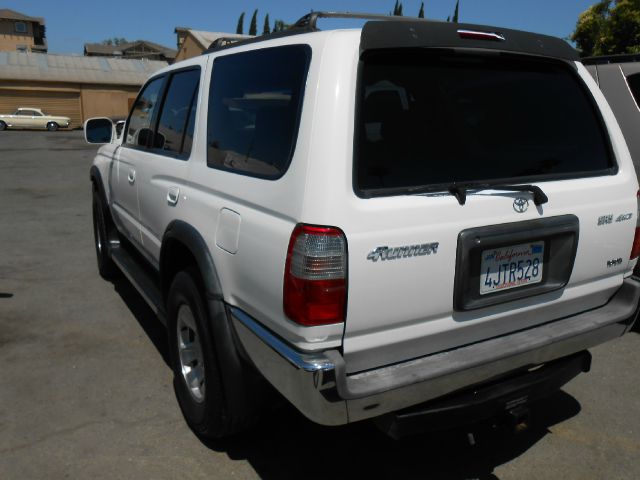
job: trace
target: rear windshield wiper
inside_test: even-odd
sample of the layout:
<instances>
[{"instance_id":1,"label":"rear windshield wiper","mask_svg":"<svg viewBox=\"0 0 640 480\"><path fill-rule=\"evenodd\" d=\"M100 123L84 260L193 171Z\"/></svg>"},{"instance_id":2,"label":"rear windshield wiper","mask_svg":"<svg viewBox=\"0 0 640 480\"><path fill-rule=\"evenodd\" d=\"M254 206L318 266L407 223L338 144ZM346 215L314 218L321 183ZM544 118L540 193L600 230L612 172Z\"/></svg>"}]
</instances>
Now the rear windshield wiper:
<instances>
[{"instance_id":1,"label":"rear windshield wiper","mask_svg":"<svg viewBox=\"0 0 640 480\"><path fill-rule=\"evenodd\" d=\"M471 183L467 184L461 183L452 183L447 190L456 197L460 205L464 205L466 202L467 190L474 190L476 191L485 190L516 191L527 192L531 192L533 195L534 204L538 206L548 202L548 198L544 192L537 186L533 185L507 185L501 184L497 185L489 184L475 184Z\"/></svg>"}]
</instances>

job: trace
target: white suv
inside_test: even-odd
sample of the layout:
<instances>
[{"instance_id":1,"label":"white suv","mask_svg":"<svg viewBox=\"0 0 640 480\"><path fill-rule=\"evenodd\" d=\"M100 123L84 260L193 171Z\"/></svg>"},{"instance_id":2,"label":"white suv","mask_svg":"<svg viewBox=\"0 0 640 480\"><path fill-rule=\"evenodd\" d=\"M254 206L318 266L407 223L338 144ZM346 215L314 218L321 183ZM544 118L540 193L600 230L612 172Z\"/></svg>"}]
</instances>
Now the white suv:
<instances>
[{"instance_id":1,"label":"white suv","mask_svg":"<svg viewBox=\"0 0 640 480\"><path fill-rule=\"evenodd\" d=\"M167 325L177 396L188 424L201 436L224 436L246 427L266 401L259 389L264 378L309 419L324 425L339 425L377 416L392 435L410 427L406 420L476 405L477 417L506 411L520 420L528 402L590 368L588 348L626 333L636 318L640 286L631 276L640 248L638 221L638 183L625 141L604 97L569 45L555 38L491 27L373 16L361 29L317 31L318 11L302 19L292 30L214 49L156 73L141 90L127 121L122 138L116 140L109 119L90 119L85 130L89 142L103 143L91 169L96 248L100 273L107 278L122 270Z\"/></svg>"}]
</instances>

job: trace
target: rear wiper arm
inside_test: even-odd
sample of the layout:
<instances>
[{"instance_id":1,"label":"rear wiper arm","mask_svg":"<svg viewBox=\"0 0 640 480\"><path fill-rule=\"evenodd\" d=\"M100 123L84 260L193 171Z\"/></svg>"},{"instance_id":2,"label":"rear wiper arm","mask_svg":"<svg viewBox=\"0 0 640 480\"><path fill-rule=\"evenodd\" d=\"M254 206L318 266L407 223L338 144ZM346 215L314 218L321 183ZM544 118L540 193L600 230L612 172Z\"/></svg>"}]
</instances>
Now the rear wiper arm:
<instances>
[{"instance_id":1,"label":"rear wiper arm","mask_svg":"<svg viewBox=\"0 0 640 480\"><path fill-rule=\"evenodd\" d=\"M548 202L548 198L544 192L538 186L532 185L506 185L502 184L498 185L486 184L463 184L454 183L449 186L448 191L456 197L460 205L464 205L466 202L467 190L489 190L512 191L531 192L533 195L534 204L538 206Z\"/></svg>"}]
</instances>

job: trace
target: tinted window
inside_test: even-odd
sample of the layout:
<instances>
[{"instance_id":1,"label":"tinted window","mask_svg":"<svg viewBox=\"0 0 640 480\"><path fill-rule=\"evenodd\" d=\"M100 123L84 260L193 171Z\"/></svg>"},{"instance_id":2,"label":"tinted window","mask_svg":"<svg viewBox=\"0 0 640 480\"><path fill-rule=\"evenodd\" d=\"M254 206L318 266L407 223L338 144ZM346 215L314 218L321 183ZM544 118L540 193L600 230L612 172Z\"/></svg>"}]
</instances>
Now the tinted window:
<instances>
[{"instance_id":1,"label":"tinted window","mask_svg":"<svg viewBox=\"0 0 640 480\"><path fill-rule=\"evenodd\" d=\"M197 93L200 76L200 70L189 70L176 73L171 78L163 105L158 126L155 142L155 147L174 154L188 156L191 149L191 141L193 133L193 126L191 123L188 142L183 142L188 122L192 122L192 116L195 116L195 100Z\"/></svg>"},{"instance_id":2,"label":"tinted window","mask_svg":"<svg viewBox=\"0 0 640 480\"><path fill-rule=\"evenodd\" d=\"M24 116L34 116L35 114L36 113L30 110L19 110L17 113L17 115Z\"/></svg>"},{"instance_id":3,"label":"tinted window","mask_svg":"<svg viewBox=\"0 0 640 480\"><path fill-rule=\"evenodd\" d=\"M518 182L611 173L613 165L608 142L593 100L570 67L563 64L502 56L476 56L408 50L372 53L366 56L363 68L356 154L356 189L379 195L410 187L448 185L455 182L501 181Z\"/></svg>"},{"instance_id":4,"label":"tinted window","mask_svg":"<svg viewBox=\"0 0 640 480\"><path fill-rule=\"evenodd\" d=\"M260 177L271 178L281 177L288 167L296 141L302 100L310 55L310 48L297 45L259 50L220 57L215 60L209 102L208 135L208 166L225 169Z\"/></svg>"},{"instance_id":5,"label":"tinted window","mask_svg":"<svg viewBox=\"0 0 640 480\"><path fill-rule=\"evenodd\" d=\"M126 145L147 147L149 145L152 134L152 122L154 114L156 110L164 79L161 77L153 80L147 85L137 99L130 116L127 132L125 139Z\"/></svg>"},{"instance_id":6,"label":"tinted window","mask_svg":"<svg viewBox=\"0 0 640 480\"><path fill-rule=\"evenodd\" d=\"M640 106L640 74L635 74L627 77L628 84L636 102L636 104Z\"/></svg>"}]
</instances>

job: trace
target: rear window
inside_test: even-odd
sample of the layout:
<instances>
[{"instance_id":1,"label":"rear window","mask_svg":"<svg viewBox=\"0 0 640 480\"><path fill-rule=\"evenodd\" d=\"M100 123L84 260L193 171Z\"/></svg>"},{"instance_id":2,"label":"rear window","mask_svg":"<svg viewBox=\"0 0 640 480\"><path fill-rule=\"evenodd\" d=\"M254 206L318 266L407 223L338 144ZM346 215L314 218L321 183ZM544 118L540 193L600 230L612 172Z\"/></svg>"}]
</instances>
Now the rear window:
<instances>
[{"instance_id":1,"label":"rear window","mask_svg":"<svg viewBox=\"0 0 640 480\"><path fill-rule=\"evenodd\" d=\"M633 95L637 105L640 105L640 74L635 74L627 77L627 81L630 89Z\"/></svg>"},{"instance_id":2,"label":"rear window","mask_svg":"<svg viewBox=\"0 0 640 480\"><path fill-rule=\"evenodd\" d=\"M601 118L590 95L575 72L566 64L507 55L470 55L439 51L406 49L371 52L364 57L362 66L355 157L355 188L363 196L403 193L407 188L424 187L441 190L454 183L500 182L509 183L612 174L615 167Z\"/></svg>"}]
</instances>

